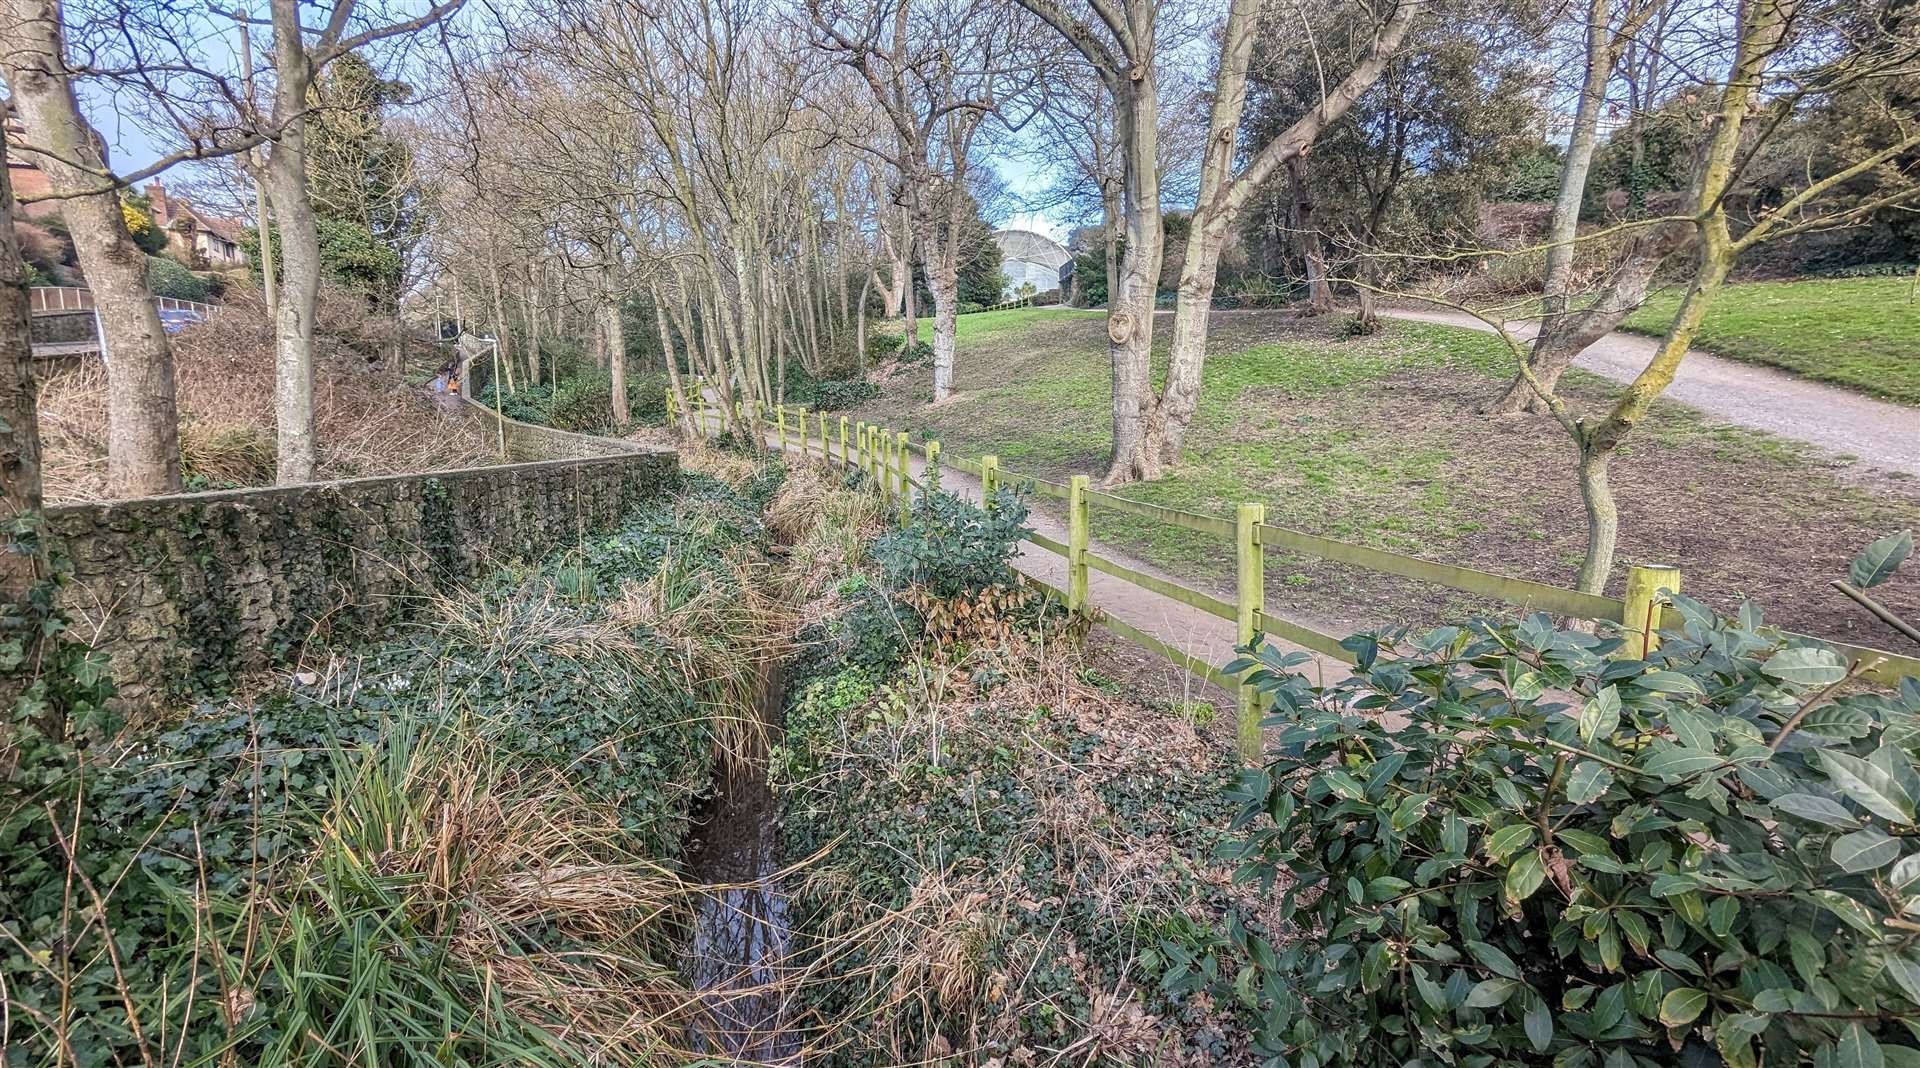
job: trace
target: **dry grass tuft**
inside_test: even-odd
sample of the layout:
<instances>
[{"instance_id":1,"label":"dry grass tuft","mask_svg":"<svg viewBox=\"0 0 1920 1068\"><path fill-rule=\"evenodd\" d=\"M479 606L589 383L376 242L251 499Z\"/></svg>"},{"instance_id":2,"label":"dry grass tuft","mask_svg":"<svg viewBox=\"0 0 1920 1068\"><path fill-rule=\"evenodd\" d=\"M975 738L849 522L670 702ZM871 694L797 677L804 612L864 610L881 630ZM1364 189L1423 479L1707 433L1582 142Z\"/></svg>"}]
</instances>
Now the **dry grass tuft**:
<instances>
[{"instance_id":1,"label":"dry grass tuft","mask_svg":"<svg viewBox=\"0 0 1920 1068\"><path fill-rule=\"evenodd\" d=\"M476 420L445 412L424 390L406 385L396 371L377 368L368 353L386 353L398 339L354 297L330 293L322 303L314 385L319 456L319 479L471 467L499 462ZM184 475L202 475L210 486L268 484L272 480L275 431L272 331L259 305L242 301L226 305L216 319L187 329L172 337ZM98 499L104 495L107 451L107 373L100 363L90 362L47 376L39 390L46 495L50 502Z\"/></svg>"}]
</instances>

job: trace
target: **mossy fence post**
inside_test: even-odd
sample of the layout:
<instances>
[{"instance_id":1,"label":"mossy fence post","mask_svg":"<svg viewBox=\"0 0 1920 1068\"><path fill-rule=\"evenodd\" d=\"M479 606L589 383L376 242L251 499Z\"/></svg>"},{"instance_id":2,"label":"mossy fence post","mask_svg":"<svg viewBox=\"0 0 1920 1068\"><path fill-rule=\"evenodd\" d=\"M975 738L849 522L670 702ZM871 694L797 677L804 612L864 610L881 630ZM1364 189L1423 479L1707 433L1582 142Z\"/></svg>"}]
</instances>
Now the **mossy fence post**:
<instances>
[{"instance_id":1,"label":"mossy fence post","mask_svg":"<svg viewBox=\"0 0 1920 1068\"><path fill-rule=\"evenodd\" d=\"M840 452L840 465L844 468L849 466L848 442L849 428L849 417L843 415L839 417L838 424Z\"/></svg>"},{"instance_id":2,"label":"mossy fence post","mask_svg":"<svg viewBox=\"0 0 1920 1068\"><path fill-rule=\"evenodd\" d=\"M910 463L911 446L908 431L898 431L895 437L895 483L900 496L901 518L903 524L907 518L911 500L911 493L908 483Z\"/></svg>"},{"instance_id":3,"label":"mossy fence post","mask_svg":"<svg viewBox=\"0 0 1920 1068\"><path fill-rule=\"evenodd\" d=\"M1265 519L1265 505L1258 503L1241 503L1236 511L1236 565L1237 577L1236 644L1245 645L1253 641L1264 600L1264 554L1259 539L1259 528ZM1241 755L1248 760L1257 759L1261 752L1260 710L1255 689L1243 682L1237 689L1237 738Z\"/></svg>"},{"instance_id":4,"label":"mossy fence post","mask_svg":"<svg viewBox=\"0 0 1920 1068\"><path fill-rule=\"evenodd\" d=\"M941 446L939 441L931 439L926 442L926 463L922 474L923 493L930 493L938 483L940 475L940 462L939 457Z\"/></svg>"},{"instance_id":5,"label":"mossy fence post","mask_svg":"<svg viewBox=\"0 0 1920 1068\"><path fill-rule=\"evenodd\" d=\"M779 451L784 455L787 445L787 428L786 409L784 404L776 405L776 414Z\"/></svg>"},{"instance_id":6,"label":"mossy fence post","mask_svg":"<svg viewBox=\"0 0 1920 1068\"><path fill-rule=\"evenodd\" d=\"M1658 633L1661 607L1667 600L1660 595L1663 590L1668 594L1680 592L1681 574L1678 569L1664 565L1629 567L1622 614L1626 643L1620 652L1628 659L1644 659L1659 646Z\"/></svg>"},{"instance_id":7,"label":"mossy fence post","mask_svg":"<svg viewBox=\"0 0 1920 1068\"><path fill-rule=\"evenodd\" d=\"M999 475L999 463L997 455L989 454L981 457L980 461L983 502L990 510L992 506L992 497L998 487Z\"/></svg>"},{"instance_id":8,"label":"mossy fence post","mask_svg":"<svg viewBox=\"0 0 1920 1068\"><path fill-rule=\"evenodd\" d=\"M1067 590L1069 612L1076 614L1088 613L1088 568L1086 558L1090 536L1089 476L1073 475L1069 485L1068 577Z\"/></svg>"},{"instance_id":9,"label":"mossy fence post","mask_svg":"<svg viewBox=\"0 0 1920 1068\"><path fill-rule=\"evenodd\" d=\"M832 457L827 415L823 412L818 414L819 434L819 445L820 457L823 463L830 463Z\"/></svg>"}]
</instances>

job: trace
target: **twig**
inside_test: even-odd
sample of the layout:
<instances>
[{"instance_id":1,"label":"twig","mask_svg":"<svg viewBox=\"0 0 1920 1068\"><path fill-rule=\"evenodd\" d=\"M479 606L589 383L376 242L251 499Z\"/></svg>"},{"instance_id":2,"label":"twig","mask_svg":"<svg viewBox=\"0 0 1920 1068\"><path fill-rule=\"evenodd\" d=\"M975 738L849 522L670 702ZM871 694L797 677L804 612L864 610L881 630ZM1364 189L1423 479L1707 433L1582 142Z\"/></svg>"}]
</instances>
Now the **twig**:
<instances>
[{"instance_id":1,"label":"twig","mask_svg":"<svg viewBox=\"0 0 1920 1068\"><path fill-rule=\"evenodd\" d=\"M1920 630L1900 617L1891 610L1863 591L1842 580L1835 579L1829 585L1862 606L1871 614L1912 641L1920 644Z\"/></svg>"}]
</instances>

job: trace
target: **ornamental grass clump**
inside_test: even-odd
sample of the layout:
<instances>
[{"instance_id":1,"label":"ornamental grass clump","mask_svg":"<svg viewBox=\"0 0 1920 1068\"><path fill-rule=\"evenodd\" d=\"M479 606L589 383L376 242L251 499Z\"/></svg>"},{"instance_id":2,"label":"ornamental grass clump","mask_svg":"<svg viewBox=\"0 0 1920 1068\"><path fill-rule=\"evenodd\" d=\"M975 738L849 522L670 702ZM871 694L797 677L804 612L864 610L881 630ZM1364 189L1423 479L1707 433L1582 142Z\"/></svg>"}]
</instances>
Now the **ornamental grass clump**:
<instances>
[{"instance_id":1,"label":"ornamental grass clump","mask_svg":"<svg viewBox=\"0 0 1920 1068\"><path fill-rule=\"evenodd\" d=\"M1621 656L1621 640L1558 630L1543 616L1344 642L1359 662L1351 679L1318 687L1297 671L1305 657L1260 645L1226 670L1246 671L1269 704L1267 761L1237 786L1240 879L1276 890L1301 938L1238 922L1176 980L1185 989L1210 988L1237 974L1240 995L1258 1006L1257 1048L1280 1064L1537 1064L1568 1068L1671 1065L1920 1065L1920 923L1920 771L1920 682L1881 692L1858 683L1861 668L1825 646L1781 634L1749 606L1728 620L1683 597L1675 600L1681 622L1645 661Z\"/></svg>"}]
</instances>

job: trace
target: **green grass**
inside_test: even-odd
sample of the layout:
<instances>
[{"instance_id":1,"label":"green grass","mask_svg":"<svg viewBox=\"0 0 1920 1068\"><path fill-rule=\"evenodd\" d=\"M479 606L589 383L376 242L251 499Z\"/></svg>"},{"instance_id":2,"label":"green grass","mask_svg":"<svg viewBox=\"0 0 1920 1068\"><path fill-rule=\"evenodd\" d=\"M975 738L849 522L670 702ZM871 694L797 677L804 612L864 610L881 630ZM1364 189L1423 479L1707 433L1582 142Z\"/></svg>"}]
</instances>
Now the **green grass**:
<instances>
[{"instance_id":1,"label":"green grass","mask_svg":"<svg viewBox=\"0 0 1920 1068\"><path fill-rule=\"evenodd\" d=\"M1701 349L1734 359L1782 368L1810 378L1840 384L1903 403L1920 405L1920 306L1912 276L1749 283L1727 286L1713 301L1695 344ZM1681 298L1678 289L1657 293L1622 326L1626 330L1657 335L1665 331Z\"/></svg>"},{"instance_id":2,"label":"green grass","mask_svg":"<svg viewBox=\"0 0 1920 1068\"><path fill-rule=\"evenodd\" d=\"M1098 310L1025 307L989 312L979 312L956 317L956 344L1013 331L1029 328L1037 322L1049 320L1104 317L1105 311ZM918 339L931 343L933 325L932 318L929 314L918 319Z\"/></svg>"},{"instance_id":3,"label":"green grass","mask_svg":"<svg viewBox=\"0 0 1920 1068\"><path fill-rule=\"evenodd\" d=\"M1571 585L1585 543L1571 441L1552 420L1489 420L1475 412L1510 374L1511 354L1492 336L1443 326L1396 322L1374 337L1342 338L1333 322L1268 311L1216 319L1198 411L1181 460L1155 482L1129 484L1116 492L1141 501L1225 518L1245 500L1265 503L1269 522L1334 538L1559 585ZM1786 623L1804 631L1839 634L1858 623L1823 590L1869 536L1920 522L1920 503L1907 491L1869 491L1828 470L1836 461L1800 443L1714 422L1677 402L1661 402L1618 455L1612 477L1623 510L1619 566L1646 560L1679 561L1691 589L1723 608L1750 594L1793 609ZM925 369L894 382L861 416L941 442L948 457L999 456L1004 470L1061 481L1073 473L1104 474L1110 443L1110 362L1099 316L1022 308L1004 325L960 339L953 403L926 406ZM1278 553L1268 561L1270 603L1332 626L1459 618L1489 606L1341 565ZM1234 565L1230 543L1095 506L1095 537L1204 587L1230 588ZM1578 412L1602 412L1618 394L1617 384L1576 370L1564 380L1563 395ZM1164 330L1153 361L1156 384L1165 372Z\"/></svg>"}]
</instances>

